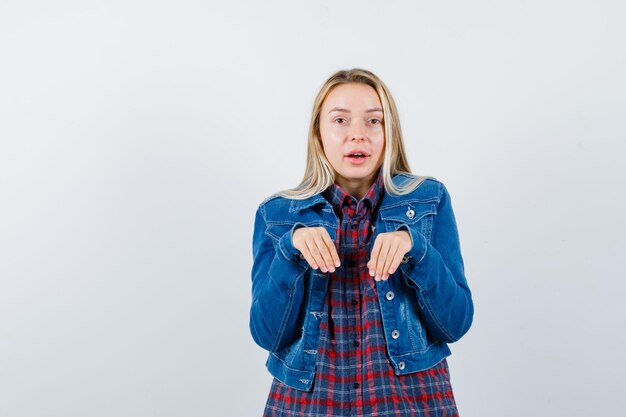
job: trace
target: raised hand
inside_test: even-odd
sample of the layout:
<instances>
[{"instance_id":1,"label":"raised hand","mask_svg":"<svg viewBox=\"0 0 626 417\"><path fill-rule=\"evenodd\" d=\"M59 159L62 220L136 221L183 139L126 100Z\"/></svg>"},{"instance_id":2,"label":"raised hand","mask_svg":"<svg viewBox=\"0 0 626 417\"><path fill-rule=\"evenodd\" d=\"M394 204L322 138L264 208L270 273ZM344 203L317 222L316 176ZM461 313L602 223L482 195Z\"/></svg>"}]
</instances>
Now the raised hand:
<instances>
[{"instance_id":1,"label":"raised hand","mask_svg":"<svg viewBox=\"0 0 626 417\"><path fill-rule=\"evenodd\" d=\"M370 276L375 276L375 281L383 280L387 280L390 274L394 273L404 256L411 248L411 239L408 231L404 230L382 233L378 234L373 246L370 259L367 264L369 270Z\"/></svg>"},{"instance_id":2,"label":"raised hand","mask_svg":"<svg viewBox=\"0 0 626 417\"><path fill-rule=\"evenodd\" d=\"M315 269L320 267L323 272L334 272L336 267L340 267L340 260L335 246L327 230L323 227L299 227L293 232L292 241L294 247L299 250L311 267Z\"/></svg>"}]
</instances>

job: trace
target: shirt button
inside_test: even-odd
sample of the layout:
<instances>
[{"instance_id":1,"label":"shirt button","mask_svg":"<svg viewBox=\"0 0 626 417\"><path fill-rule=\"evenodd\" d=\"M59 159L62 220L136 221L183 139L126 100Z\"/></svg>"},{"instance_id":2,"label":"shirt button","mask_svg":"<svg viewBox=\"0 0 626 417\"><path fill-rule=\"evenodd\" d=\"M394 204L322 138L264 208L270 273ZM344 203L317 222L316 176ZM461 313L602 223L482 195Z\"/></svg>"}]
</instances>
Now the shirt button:
<instances>
[{"instance_id":1,"label":"shirt button","mask_svg":"<svg viewBox=\"0 0 626 417\"><path fill-rule=\"evenodd\" d=\"M355 389L358 388L359 388L360 384L357 382L355 382L354 385L353 385Z\"/></svg>"},{"instance_id":2,"label":"shirt button","mask_svg":"<svg viewBox=\"0 0 626 417\"><path fill-rule=\"evenodd\" d=\"M354 342L354 346L357 347L360 345L360 342L355 340Z\"/></svg>"},{"instance_id":3,"label":"shirt button","mask_svg":"<svg viewBox=\"0 0 626 417\"><path fill-rule=\"evenodd\" d=\"M394 294L393 291L388 291L386 294L386 298L387 300L391 300L394 298Z\"/></svg>"},{"instance_id":4,"label":"shirt button","mask_svg":"<svg viewBox=\"0 0 626 417\"><path fill-rule=\"evenodd\" d=\"M393 330L391 334L391 335L393 339L398 339L398 338L400 334L401 333L397 330Z\"/></svg>"},{"instance_id":5,"label":"shirt button","mask_svg":"<svg viewBox=\"0 0 626 417\"><path fill-rule=\"evenodd\" d=\"M354 229L358 228L359 224L358 226L358 223L352 223L351 226L352 229Z\"/></svg>"},{"instance_id":6,"label":"shirt button","mask_svg":"<svg viewBox=\"0 0 626 417\"><path fill-rule=\"evenodd\" d=\"M351 301L352 305L357 305L358 303L359 302L355 299L354 299Z\"/></svg>"},{"instance_id":7,"label":"shirt button","mask_svg":"<svg viewBox=\"0 0 626 417\"><path fill-rule=\"evenodd\" d=\"M401 371L402 370L405 368L405 363L401 361L401 362L398 363L398 367Z\"/></svg>"}]
</instances>

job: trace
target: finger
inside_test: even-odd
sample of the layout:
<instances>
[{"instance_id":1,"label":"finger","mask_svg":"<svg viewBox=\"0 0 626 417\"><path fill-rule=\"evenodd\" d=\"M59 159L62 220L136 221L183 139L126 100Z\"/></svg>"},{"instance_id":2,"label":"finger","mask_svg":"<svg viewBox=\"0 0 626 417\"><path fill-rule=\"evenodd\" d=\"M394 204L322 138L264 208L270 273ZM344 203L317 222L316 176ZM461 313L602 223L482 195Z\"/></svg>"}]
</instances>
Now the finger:
<instances>
[{"instance_id":1,"label":"finger","mask_svg":"<svg viewBox=\"0 0 626 417\"><path fill-rule=\"evenodd\" d=\"M334 243L330 237L329 232L325 229L323 229L322 236L323 239L326 245L329 250L332 261L331 262L335 267L339 267L340 265L340 259L336 248Z\"/></svg>"},{"instance_id":2,"label":"finger","mask_svg":"<svg viewBox=\"0 0 626 417\"><path fill-rule=\"evenodd\" d=\"M302 244L304 245L303 249L300 250L300 252L306 261L312 268L316 268L317 266L314 260L310 251L306 245L306 241Z\"/></svg>"},{"instance_id":3,"label":"finger","mask_svg":"<svg viewBox=\"0 0 626 417\"><path fill-rule=\"evenodd\" d=\"M335 268L339 268L339 254L337 254L337 249L326 229L325 228L319 236L327 250L326 264L331 271L334 272Z\"/></svg>"},{"instance_id":4,"label":"finger","mask_svg":"<svg viewBox=\"0 0 626 417\"><path fill-rule=\"evenodd\" d=\"M381 234L380 236L379 234L374 243L371 254L370 259L367 264L369 269L370 276L375 276L376 269L377 265L377 260L381 245Z\"/></svg>"},{"instance_id":5,"label":"finger","mask_svg":"<svg viewBox=\"0 0 626 417\"><path fill-rule=\"evenodd\" d=\"M384 261L382 280L387 280L390 274L390 269L398 251L399 246L396 240L393 240L390 244L390 248L387 256Z\"/></svg>"},{"instance_id":6,"label":"finger","mask_svg":"<svg viewBox=\"0 0 626 417\"><path fill-rule=\"evenodd\" d=\"M311 267L312 265L313 269L315 269L319 268L322 264L320 256L319 251L316 246L314 241L309 237L306 238L305 243L312 259Z\"/></svg>"},{"instance_id":7,"label":"finger","mask_svg":"<svg viewBox=\"0 0 626 417\"><path fill-rule=\"evenodd\" d=\"M325 272L329 271L334 272L334 268L331 257L330 252L326 245L322 237L320 232L314 235L313 239L319 251L322 263L320 264L322 267L322 271Z\"/></svg>"},{"instance_id":8,"label":"finger","mask_svg":"<svg viewBox=\"0 0 626 417\"><path fill-rule=\"evenodd\" d=\"M392 263L389 270L389 274L393 274L397 269L402 259L405 254L405 252L398 247L398 249L395 253Z\"/></svg>"},{"instance_id":9,"label":"finger","mask_svg":"<svg viewBox=\"0 0 626 417\"><path fill-rule=\"evenodd\" d=\"M390 248L389 239L387 238L383 238L381 243L381 247L380 252L378 258L376 270L376 280L381 280L383 273L383 267L388 254Z\"/></svg>"}]
</instances>

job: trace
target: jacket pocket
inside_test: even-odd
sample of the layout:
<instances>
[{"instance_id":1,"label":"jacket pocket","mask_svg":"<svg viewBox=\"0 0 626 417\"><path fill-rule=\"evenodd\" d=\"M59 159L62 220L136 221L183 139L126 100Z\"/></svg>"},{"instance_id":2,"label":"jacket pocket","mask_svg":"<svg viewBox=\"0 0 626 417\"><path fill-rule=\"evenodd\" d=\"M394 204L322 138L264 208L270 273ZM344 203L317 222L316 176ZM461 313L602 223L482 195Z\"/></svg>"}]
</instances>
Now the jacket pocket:
<instances>
[{"instance_id":1,"label":"jacket pocket","mask_svg":"<svg viewBox=\"0 0 626 417\"><path fill-rule=\"evenodd\" d=\"M401 225L406 224L409 228L422 234L430 241L433 223L436 212L436 204L433 202L423 203L425 202L409 202L399 205L380 211L379 215L385 226L387 232L396 231Z\"/></svg>"}]
</instances>

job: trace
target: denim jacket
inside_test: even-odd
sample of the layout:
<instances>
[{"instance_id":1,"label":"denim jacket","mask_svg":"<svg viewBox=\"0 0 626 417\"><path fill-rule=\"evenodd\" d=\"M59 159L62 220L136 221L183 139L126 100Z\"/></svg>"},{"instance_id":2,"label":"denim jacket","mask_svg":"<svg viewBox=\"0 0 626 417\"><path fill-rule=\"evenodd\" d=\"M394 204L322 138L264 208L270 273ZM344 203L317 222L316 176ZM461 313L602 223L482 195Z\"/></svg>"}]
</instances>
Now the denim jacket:
<instances>
[{"instance_id":1,"label":"denim jacket","mask_svg":"<svg viewBox=\"0 0 626 417\"><path fill-rule=\"evenodd\" d=\"M428 369L452 353L447 345L458 340L471 328L474 310L472 297L465 275L457 227L449 193L441 181L429 177L408 195L395 196L385 191L376 215L372 243L378 234L403 229L409 232L412 244L398 268L387 280L376 283L389 360L397 375ZM325 227L333 241L338 245L337 231L339 220L330 203L319 193L307 199L298 200L272 195L260 203L256 212L253 235L252 296L249 326L254 342L269 352L266 367L272 375L290 387L310 391L315 376L321 317L325 315L324 302L330 273L311 268L292 242L293 232L299 227ZM394 184L400 185L411 178L410 174L400 173L392 177Z\"/></svg>"}]
</instances>

